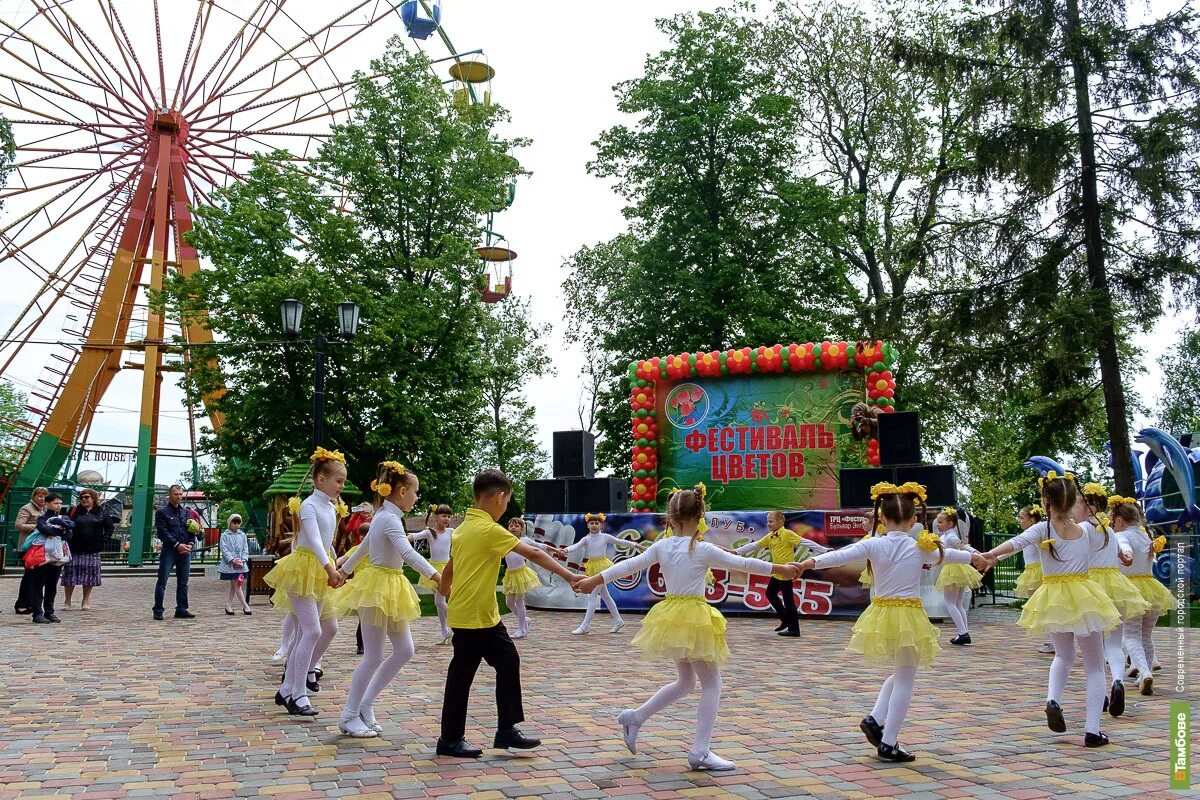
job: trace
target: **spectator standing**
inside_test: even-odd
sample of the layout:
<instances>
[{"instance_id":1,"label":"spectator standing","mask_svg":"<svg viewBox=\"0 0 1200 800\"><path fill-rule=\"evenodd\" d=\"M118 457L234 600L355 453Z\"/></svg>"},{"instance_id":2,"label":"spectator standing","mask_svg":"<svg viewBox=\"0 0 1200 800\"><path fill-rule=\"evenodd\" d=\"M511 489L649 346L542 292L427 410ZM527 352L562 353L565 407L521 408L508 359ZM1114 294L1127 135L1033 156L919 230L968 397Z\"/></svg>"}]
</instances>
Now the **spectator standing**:
<instances>
[{"instance_id":1,"label":"spectator standing","mask_svg":"<svg viewBox=\"0 0 1200 800\"><path fill-rule=\"evenodd\" d=\"M64 566L61 579L64 590L64 606L69 610L72 606L75 586L82 586L81 610L89 611L93 588L101 585L101 552L111 539L113 532L113 521L102 508L100 495L94 489L82 489L77 504L68 514L76 524L71 542L72 559Z\"/></svg>"},{"instance_id":2,"label":"spectator standing","mask_svg":"<svg viewBox=\"0 0 1200 800\"><path fill-rule=\"evenodd\" d=\"M30 502L21 507L16 517L15 526L18 534L17 545L18 554L23 553L23 544L26 538L36 530L38 520L45 511L45 505L49 490L43 487L38 487L33 490ZM33 605L31 596L35 574L29 569L24 569L18 591L18 597L14 605L14 611L18 614L31 614Z\"/></svg>"},{"instance_id":3,"label":"spectator standing","mask_svg":"<svg viewBox=\"0 0 1200 800\"><path fill-rule=\"evenodd\" d=\"M249 546L246 533L241 530L242 520L240 515L234 514L229 517L226 530L221 534L220 543L221 558L218 569L221 580L229 582L229 592L225 608L226 615L234 615L233 605L235 600L241 604L244 616L252 613L243 591L248 571Z\"/></svg>"},{"instance_id":4,"label":"spectator standing","mask_svg":"<svg viewBox=\"0 0 1200 800\"><path fill-rule=\"evenodd\" d=\"M162 541L162 549L159 558L158 576L155 588L155 602L153 613L155 620L162 620L164 612L163 602L167 582L172 570L176 573L176 593L175 618L190 619L196 617L188 608L188 583L190 572L190 556L195 543L195 535L188 530L187 524L191 518L189 511L182 506L183 488L177 484L169 487L168 502L155 512L155 528L157 536Z\"/></svg>"}]
</instances>

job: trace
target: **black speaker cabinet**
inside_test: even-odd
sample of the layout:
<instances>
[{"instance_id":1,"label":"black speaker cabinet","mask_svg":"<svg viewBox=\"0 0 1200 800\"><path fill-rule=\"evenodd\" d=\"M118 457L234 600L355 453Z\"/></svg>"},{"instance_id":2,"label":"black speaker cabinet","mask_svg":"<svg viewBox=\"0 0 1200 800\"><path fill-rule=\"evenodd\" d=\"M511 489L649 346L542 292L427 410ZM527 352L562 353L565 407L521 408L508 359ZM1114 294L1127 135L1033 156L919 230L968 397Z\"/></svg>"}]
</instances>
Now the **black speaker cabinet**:
<instances>
[{"instance_id":1,"label":"black speaker cabinet","mask_svg":"<svg viewBox=\"0 0 1200 800\"><path fill-rule=\"evenodd\" d=\"M880 414L878 420L878 432L880 464L884 466L918 465L922 463L919 437L920 428L918 415L914 412L894 412Z\"/></svg>"},{"instance_id":2,"label":"black speaker cabinet","mask_svg":"<svg viewBox=\"0 0 1200 800\"><path fill-rule=\"evenodd\" d=\"M910 481L914 481L925 486L927 490L927 507L958 506L955 467L950 465L934 465L932 466L899 466L894 468L895 476L895 483L900 484Z\"/></svg>"},{"instance_id":3,"label":"black speaker cabinet","mask_svg":"<svg viewBox=\"0 0 1200 800\"><path fill-rule=\"evenodd\" d=\"M566 480L567 490L567 513L612 513L626 511L628 507L627 484L622 478L577 478Z\"/></svg>"},{"instance_id":4,"label":"black speaker cabinet","mask_svg":"<svg viewBox=\"0 0 1200 800\"><path fill-rule=\"evenodd\" d=\"M840 470L839 479L839 501L842 508L870 508L874 505L870 495L871 487L879 482L895 482L895 469L890 467L869 467L865 468L844 468Z\"/></svg>"},{"instance_id":5,"label":"black speaker cabinet","mask_svg":"<svg viewBox=\"0 0 1200 800\"><path fill-rule=\"evenodd\" d=\"M567 512L566 499L566 481L560 480L534 480L525 482L525 510L531 514L562 514Z\"/></svg>"},{"instance_id":6,"label":"black speaker cabinet","mask_svg":"<svg viewBox=\"0 0 1200 800\"><path fill-rule=\"evenodd\" d=\"M586 431L574 430L553 432L553 451L552 458L553 478L593 478L595 473L594 435Z\"/></svg>"}]
</instances>

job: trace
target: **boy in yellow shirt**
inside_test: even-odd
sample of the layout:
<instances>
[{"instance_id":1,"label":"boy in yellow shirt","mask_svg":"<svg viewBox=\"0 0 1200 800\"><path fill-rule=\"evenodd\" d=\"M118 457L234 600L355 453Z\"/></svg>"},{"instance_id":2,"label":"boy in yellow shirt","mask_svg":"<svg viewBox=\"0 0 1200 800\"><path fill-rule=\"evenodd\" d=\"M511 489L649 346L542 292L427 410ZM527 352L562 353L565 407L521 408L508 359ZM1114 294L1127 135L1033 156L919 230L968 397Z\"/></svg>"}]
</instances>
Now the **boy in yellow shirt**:
<instances>
[{"instance_id":1,"label":"boy in yellow shirt","mask_svg":"<svg viewBox=\"0 0 1200 800\"><path fill-rule=\"evenodd\" d=\"M483 752L464 741L470 687L481 661L486 661L496 672L498 726L492 747L522 755L540 747L540 740L523 736L515 726L524 720L521 691L519 654L500 618L496 594L501 559L511 551L567 580L572 586L584 577L571 572L543 551L524 543L496 522L505 512L513 492L509 479L499 470L485 470L476 477L473 487L474 503L453 535L449 562L442 573L442 593L448 598L447 621L453 633L453 656L448 668L441 720L441 734L435 750L440 755L469 758L479 757Z\"/></svg>"},{"instance_id":2,"label":"boy in yellow shirt","mask_svg":"<svg viewBox=\"0 0 1200 800\"><path fill-rule=\"evenodd\" d=\"M771 564L782 565L805 559L810 554L816 555L827 551L828 549L784 527L786 519L782 511L770 511L766 520L770 531L766 536L737 548L738 555L745 555L762 547L769 551ZM791 580L781 580L771 576L765 593L768 600L780 619L780 625L774 630L783 637L799 637L799 617ZM800 545L804 545L804 553L798 556L796 548Z\"/></svg>"}]
</instances>

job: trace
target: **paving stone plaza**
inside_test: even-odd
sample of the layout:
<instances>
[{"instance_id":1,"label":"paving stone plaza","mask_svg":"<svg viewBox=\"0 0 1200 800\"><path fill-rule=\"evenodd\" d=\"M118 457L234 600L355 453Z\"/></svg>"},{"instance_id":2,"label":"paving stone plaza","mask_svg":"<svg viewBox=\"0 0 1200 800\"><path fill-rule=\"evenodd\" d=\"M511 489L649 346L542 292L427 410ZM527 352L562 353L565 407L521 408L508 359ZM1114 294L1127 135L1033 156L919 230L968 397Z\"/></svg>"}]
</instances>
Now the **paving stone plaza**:
<instances>
[{"instance_id":1,"label":"paving stone plaza","mask_svg":"<svg viewBox=\"0 0 1200 800\"><path fill-rule=\"evenodd\" d=\"M418 653L376 705L385 732L379 739L357 740L338 736L335 719L356 660L352 625L345 625L326 658L316 722L289 717L271 702L280 669L265 663L276 644L279 618L261 598L254 598L254 616L224 616L224 586L196 575L191 582L195 620L150 621L153 578L106 578L89 612L59 609L63 624L35 626L10 612L17 581L0 580L7 601L0 619L4 680L0 705L0 797L191 798L271 797L283 800L330 797L549 798L916 798L1170 797L1167 786L1167 708L1171 681L1163 678L1156 697L1131 694L1126 716L1103 722L1113 745L1093 751L1081 747L1083 671L1077 665L1064 702L1070 732L1057 736L1046 729L1042 710L1048 661L1015 625L1015 612L986 606L973 613L973 646L948 647L952 631L942 626L942 650L933 670L923 672L900 742L919 755L914 765L882 764L856 728L884 677L843 652L851 625L844 621L806 621L800 639L782 640L772 635L773 619L732 618L727 632L735 660L723 670L724 694L712 750L738 763L736 772L717 775L688 772L685 757L694 721L695 698L669 709L642 729L638 756L625 751L614 716L633 699L640 702L667 680L665 671L643 663L628 645L641 621L636 615L621 633L570 636L579 614L534 611L532 636L520 642L528 732L546 742L540 757L520 759L492 750L476 762L433 756L448 647L435 647L436 620L421 619L414 630ZM492 672L484 667L474 688L467 740L489 745L495 719ZM1167 670L1175 665L1167 646L1172 631L1160 627L1157 640ZM1187 658L1200 665L1200 637L1190 639Z\"/></svg>"}]
</instances>

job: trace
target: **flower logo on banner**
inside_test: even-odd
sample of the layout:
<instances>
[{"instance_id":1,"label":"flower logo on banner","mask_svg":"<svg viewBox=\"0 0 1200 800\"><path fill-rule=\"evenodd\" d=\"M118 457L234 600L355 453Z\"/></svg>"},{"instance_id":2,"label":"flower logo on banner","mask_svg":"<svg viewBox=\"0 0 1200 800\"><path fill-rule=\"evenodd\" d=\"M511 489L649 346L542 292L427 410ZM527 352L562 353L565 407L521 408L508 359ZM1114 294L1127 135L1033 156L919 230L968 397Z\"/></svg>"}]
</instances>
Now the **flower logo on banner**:
<instances>
[{"instance_id":1,"label":"flower logo on banner","mask_svg":"<svg viewBox=\"0 0 1200 800\"><path fill-rule=\"evenodd\" d=\"M667 398L666 409L669 421L675 428L686 429L693 428L701 424L707 416L710 407L709 398L702 388L694 384L680 384L672 389Z\"/></svg>"}]
</instances>

